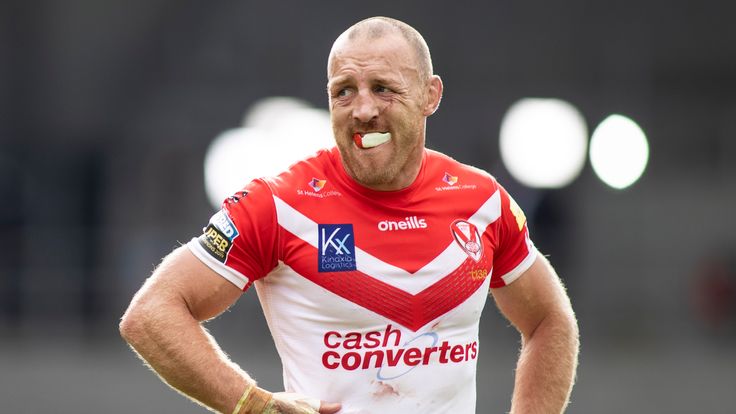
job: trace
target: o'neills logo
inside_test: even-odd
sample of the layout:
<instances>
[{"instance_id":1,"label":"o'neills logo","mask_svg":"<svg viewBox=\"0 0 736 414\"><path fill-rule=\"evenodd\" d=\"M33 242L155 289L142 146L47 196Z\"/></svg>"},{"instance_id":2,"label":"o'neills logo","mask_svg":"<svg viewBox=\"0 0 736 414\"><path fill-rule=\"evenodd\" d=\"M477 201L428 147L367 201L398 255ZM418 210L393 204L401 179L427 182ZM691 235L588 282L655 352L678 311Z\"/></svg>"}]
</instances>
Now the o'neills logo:
<instances>
[{"instance_id":1,"label":"o'neills logo","mask_svg":"<svg viewBox=\"0 0 736 414\"><path fill-rule=\"evenodd\" d=\"M324 345L329 349L322 354L322 363L325 368L332 370L342 369L347 371L377 369L377 378L381 380L393 379L406 374L419 365L463 363L477 358L477 341L463 344L452 344L446 340L441 342L438 334L434 332L424 333L409 339L402 341L402 332L389 324L384 330L380 331L342 333L335 331L326 332L323 337Z\"/></svg>"},{"instance_id":2,"label":"o'neills logo","mask_svg":"<svg viewBox=\"0 0 736 414\"><path fill-rule=\"evenodd\" d=\"M391 231L400 230L419 229L423 229L428 227L425 219L421 219L416 216L410 216L412 217L407 217L402 221L391 221L385 220L378 223L378 229L381 231Z\"/></svg>"}]
</instances>

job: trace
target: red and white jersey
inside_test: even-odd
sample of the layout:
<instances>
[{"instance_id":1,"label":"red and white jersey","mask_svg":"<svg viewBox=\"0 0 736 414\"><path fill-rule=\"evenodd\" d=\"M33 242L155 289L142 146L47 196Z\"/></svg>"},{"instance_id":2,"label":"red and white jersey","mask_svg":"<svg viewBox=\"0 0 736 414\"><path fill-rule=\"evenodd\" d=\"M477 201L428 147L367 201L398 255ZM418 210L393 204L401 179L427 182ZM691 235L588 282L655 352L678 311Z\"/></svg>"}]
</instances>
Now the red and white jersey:
<instances>
[{"instance_id":1,"label":"red and white jersey","mask_svg":"<svg viewBox=\"0 0 736 414\"><path fill-rule=\"evenodd\" d=\"M479 319L490 289L510 284L530 266L538 253L528 237L525 215L491 175L426 149L419 174L412 186L396 192L373 191L358 184L345 173L336 147L297 163L275 178L255 180L224 202L200 237L187 244L194 254L217 273L244 290L254 283L282 363L285 390L344 404L341 413L475 413L476 363L480 350L478 339Z\"/></svg>"}]
</instances>

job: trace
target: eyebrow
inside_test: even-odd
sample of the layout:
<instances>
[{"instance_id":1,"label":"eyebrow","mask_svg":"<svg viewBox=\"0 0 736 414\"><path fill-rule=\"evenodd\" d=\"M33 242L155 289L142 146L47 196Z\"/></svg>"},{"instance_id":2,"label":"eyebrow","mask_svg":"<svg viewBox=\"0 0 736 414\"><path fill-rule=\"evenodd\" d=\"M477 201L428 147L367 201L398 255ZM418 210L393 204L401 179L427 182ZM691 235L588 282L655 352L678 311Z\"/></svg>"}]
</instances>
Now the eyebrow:
<instances>
[{"instance_id":1,"label":"eyebrow","mask_svg":"<svg viewBox=\"0 0 736 414\"><path fill-rule=\"evenodd\" d=\"M377 77L373 80L377 83L387 85L397 85L401 83L399 78L385 77Z\"/></svg>"},{"instance_id":2,"label":"eyebrow","mask_svg":"<svg viewBox=\"0 0 736 414\"><path fill-rule=\"evenodd\" d=\"M341 86L350 83L356 79L351 75L339 75L327 81L327 88L330 89L334 87ZM400 80L395 78L385 77L376 77L371 79L371 83L392 86L397 86L401 84Z\"/></svg>"},{"instance_id":3,"label":"eyebrow","mask_svg":"<svg viewBox=\"0 0 736 414\"><path fill-rule=\"evenodd\" d=\"M333 78L329 79L327 83L327 87L328 89L333 87L342 85L350 82L350 80L354 78L353 77L349 75L340 75Z\"/></svg>"}]
</instances>

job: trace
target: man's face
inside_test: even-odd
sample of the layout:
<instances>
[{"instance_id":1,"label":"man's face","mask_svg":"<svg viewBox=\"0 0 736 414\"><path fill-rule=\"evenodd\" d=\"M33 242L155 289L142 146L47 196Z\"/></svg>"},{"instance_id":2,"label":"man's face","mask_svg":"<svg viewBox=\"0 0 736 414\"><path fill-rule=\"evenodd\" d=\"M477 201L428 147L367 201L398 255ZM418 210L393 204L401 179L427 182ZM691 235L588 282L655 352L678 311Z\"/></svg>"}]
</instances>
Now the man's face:
<instances>
[{"instance_id":1,"label":"man's face","mask_svg":"<svg viewBox=\"0 0 736 414\"><path fill-rule=\"evenodd\" d=\"M402 36L391 35L371 40L360 38L353 40L339 39L333 49L328 68L328 92L333 132L347 172L360 183L370 188L381 190L397 190L410 185L420 168L424 145L425 120L428 114L427 81L420 78L417 61L413 50ZM373 132L390 132L391 140L376 147L363 149L354 142L354 135Z\"/></svg>"}]
</instances>

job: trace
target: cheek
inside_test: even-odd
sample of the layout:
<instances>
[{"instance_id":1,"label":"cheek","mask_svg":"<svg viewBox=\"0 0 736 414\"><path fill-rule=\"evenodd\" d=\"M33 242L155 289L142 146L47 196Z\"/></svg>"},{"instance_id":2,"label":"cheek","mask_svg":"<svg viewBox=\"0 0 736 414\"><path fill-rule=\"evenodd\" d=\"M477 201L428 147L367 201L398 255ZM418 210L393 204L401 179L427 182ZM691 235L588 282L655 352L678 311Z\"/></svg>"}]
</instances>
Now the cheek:
<instances>
[{"instance_id":1,"label":"cheek","mask_svg":"<svg viewBox=\"0 0 736 414\"><path fill-rule=\"evenodd\" d=\"M405 132L409 131L415 127L415 123L414 121L415 117L414 113L410 111L403 107L401 111L395 111L393 118L393 123L400 129Z\"/></svg>"},{"instance_id":2,"label":"cheek","mask_svg":"<svg viewBox=\"0 0 736 414\"><path fill-rule=\"evenodd\" d=\"M334 129L344 128L347 123L347 118L343 110L338 107L332 109L330 112L330 120Z\"/></svg>"}]
</instances>

